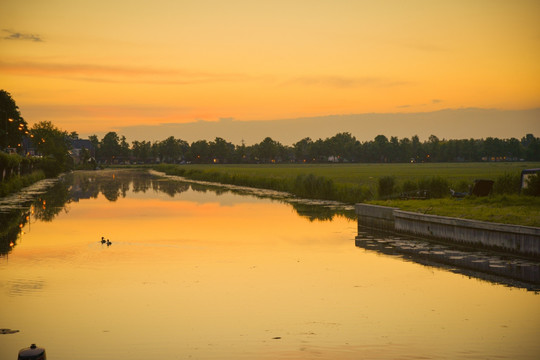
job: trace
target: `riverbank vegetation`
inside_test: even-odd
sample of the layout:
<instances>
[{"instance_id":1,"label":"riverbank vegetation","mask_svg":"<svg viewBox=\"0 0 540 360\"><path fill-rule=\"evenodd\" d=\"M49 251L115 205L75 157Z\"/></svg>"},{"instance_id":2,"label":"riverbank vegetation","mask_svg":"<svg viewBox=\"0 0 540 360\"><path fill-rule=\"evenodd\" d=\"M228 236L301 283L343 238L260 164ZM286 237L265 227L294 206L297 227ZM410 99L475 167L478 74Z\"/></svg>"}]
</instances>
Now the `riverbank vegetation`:
<instances>
[{"instance_id":1,"label":"riverbank vegetation","mask_svg":"<svg viewBox=\"0 0 540 360\"><path fill-rule=\"evenodd\" d=\"M31 130L32 134L41 139L37 145L40 151L43 156L23 156L16 153L9 154L0 151L0 197L19 191L20 189L44 178L57 176L61 173L73 168L73 162L68 151L68 146L64 138L64 133L57 129L49 122L35 124Z\"/></svg>"},{"instance_id":2,"label":"riverbank vegetation","mask_svg":"<svg viewBox=\"0 0 540 360\"><path fill-rule=\"evenodd\" d=\"M248 164L242 165L228 164L224 165L220 164L211 165L201 164L179 165L164 164L152 166L157 170L194 179L227 183L234 183L238 185L273 188L277 190L290 189L292 184L300 177L305 178L310 175L311 181L322 178L336 186L352 187L357 186L363 187L370 195L369 199L389 197L399 197L400 193L420 189L433 191L435 197L450 196L450 188L459 191L464 191L476 179L490 179L495 181L494 188L494 194L518 194L520 190L520 174L523 169L540 168L540 163L522 162L502 162L500 163L425 163L403 164ZM391 179L387 185L381 184L381 179ZM364 199L356 199L352 202L357 202Z\"/></svg>"},{"instance_id":3,"label":"riverbank vegetation","mask_svg":"<svg viewBox=\"0 0 540 360\"><path fill-rule=\"evenodd\" d=\"M42 170L38 170L29 174L23 175L17 175L13 176L6 180L0 182L0 197L3 197L9 194L15 193L25 187L45 178L45 174Z\"/></svg>"},{"instance_id":4,"label":"riverbank vegetation","mask_svg":"<svg viewBox=\"0 0 540 360\"><path fill-rule=\"evenodd\" d=\"M486 197L479 197L471 196L460 199L447 198L420 200L404 200L400 199L382 200L373 200L368 203L384 206L395 207L402 210L436 215L500 223L528 226L540 227L540 197L527 196L523 195L493 195Z\"/></svg>"},{"instance_id":5,"label":"riverbank vegetation","mask_svg":"<svg viewBox=\"0 0 540 360\"><path fill-rule=\"evenodd\" d=\"M16 192L24 187L29 185L46 177L44 170L46 162L42 159L36 158L23 157L16 154L7 154L0 151L0 197Z\"/></svg>"},{"instance_id":6,"label":"riverbank vegetation","mask_svg":"<svg viewBox=\"0 0 540 360\"><path fill-rule=\"evenodd\" d=\"M35 124L30 128L20 112L11 94L4 90L0 90L0 118L2 125L0 131L0 197L19 191L20 189L46 177L54 177L73 168L73 159L70 155L70 138L67 132L60 130L49 121L43 121Z\"/></svg>"},{"instance_id":7,"label":"riverbank vegetation","mask_svg":"<svg viewBox=\"0 0 540 360\"><path fill-rule=\"evenodd\" d=\"M332 200L348 203L366 202L409 210L440 215L533 226L540 226L540 199L521 193L521 182L520 175L522 169L540 167L539 163L453 163L449 164L319 164L231 165L172 165L164 164L152 166L156 170L171 175L183 176L190 179L286 191L299 197ZM475 179L490 179L494 181L492 195L487 197L466 196L462 198L452 198L449 190L466 191ZM421 200L403 199L403 195L425 190L427 197ZM532 184L531 191L539 186Z\"/></svg>"}]
</instances>

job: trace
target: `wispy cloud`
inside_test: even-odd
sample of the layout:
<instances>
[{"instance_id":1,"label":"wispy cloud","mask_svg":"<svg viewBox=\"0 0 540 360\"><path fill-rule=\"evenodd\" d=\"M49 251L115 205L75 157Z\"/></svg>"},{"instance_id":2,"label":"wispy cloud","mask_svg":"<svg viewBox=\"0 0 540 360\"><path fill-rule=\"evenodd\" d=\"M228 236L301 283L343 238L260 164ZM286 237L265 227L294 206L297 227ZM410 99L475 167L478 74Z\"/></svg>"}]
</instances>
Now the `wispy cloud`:
<instances>
[{"instance_id":1,"label":"wispy cloud","mask_svg":"<svg viewBox=\"0 0 540 360\"><path fill-rule=\"evenodd\" d=\"M17 32L11 30L5 29L1 30L8 34L2 38L8 40L21 40L25 41L42 42L44 41L41 37L40 35L34 34L25 33Z\"/></svg>"},{"instance_id":2,"label":"wispy cloud","mask_svg":"<svg viewBox=\"0 0 540 360\"><path fill-rule=\"evenodd\" d=\"M0 69L5 73L28 76L52 77L83 81L114 83L126 83L176 85L182 85L203 83L244 81L251 79L248 75L236 73L225 73L225 74L184 70L160 68L86 64L71 64L51 63L29 62L10 62L0 61Z\"/></svg>"},{"instance_id":3,"label":"wispy cloud","mask_svg":"<svg viewBox=\"0 0 540 360\"><path fill-rule=\"evenodd\" d=\"M382 87L397 86L407 84L407 82L397 81L391 81L393 80L377 77L358 77L336 76L304 76L292 79L285 83L288 85L291 84L297 84L307 86L320 86L338 88L352 88L364 86L373 86Z\"/></svg>"}]
</instances>

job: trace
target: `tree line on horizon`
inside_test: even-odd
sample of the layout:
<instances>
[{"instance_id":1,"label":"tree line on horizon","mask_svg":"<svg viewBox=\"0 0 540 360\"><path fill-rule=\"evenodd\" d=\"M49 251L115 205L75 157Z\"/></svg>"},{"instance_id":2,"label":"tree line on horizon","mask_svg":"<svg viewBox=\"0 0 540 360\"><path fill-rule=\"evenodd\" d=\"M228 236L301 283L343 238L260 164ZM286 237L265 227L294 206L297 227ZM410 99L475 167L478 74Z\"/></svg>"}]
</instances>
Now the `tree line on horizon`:
<instances>
[{"instance_id":1,"label":"tree line on horizon","mask_svg":"<svg viewBox=\"0 0 540 360\"><path fill-rule=\"evenodd\" d=\"M291 146L285 145L269 137L254 145L236 145L220 137L216 137L213 141L199 140L191 143L171 136L161 141L132 141L130 145L124 136L120 136L115 132L109 132L100 140L96 135L88 136L93 148L83 149L80 156L84 163L94 158L100 163L153 163L157 162L172 163L323 163L335 162L378 163L482 161L540 161L540 139L531 134L527 134L520 139L502 139L490 137L483 139L442 140L432 134L428 140L421 142L418 136L400 139L394 136L389 139L384 135L379 135L370 141L361 142L348 132L343 132L327 138L314 140L308 137L298 141ZM42 121L35 124L30 128L10 94L4 90L0 90L0 115L3 121L0 142L0 148L13 150L25 156L30 147L47 159L46 173L54 173L67 170L74 167L69 153L74 140L78 139L77 132L68 132L57 128L51 121ZM10 161L7 157L2 156L0 163Z\"/></svg>"},{"instance_id":2,"label":"tree line on horizon","mask_svg":"<svg viewBox=\"0 0 540 360\"><path fill-rule=\"evenodd\" d=\"M540 161L540 139L531 134L527 134L519 140L515 138L503 139L489 137L485 139L442 140L432 134L427 141L421 142L417 136L399 139L393 136L389 139L383 135L376 136L374 140L361 142L348 132L343 132L327 138L314 140L308 137L301 140L288 147L269 137L254 145L237 145L217 136L213 141L199 140L191 143L171 136L162 141L133 141L129 144L124 136L120 136L115 132L109 132L100 141L96 135L88 137L94 148L96 160L101 163L121 163L125 162L148 163L158 162L169 163L194 163L199 164L218 163L223 164L244 163L248 164L261 163L388 163L423 162L466 162L489 161Z\"/></svg>"}]
</instances>

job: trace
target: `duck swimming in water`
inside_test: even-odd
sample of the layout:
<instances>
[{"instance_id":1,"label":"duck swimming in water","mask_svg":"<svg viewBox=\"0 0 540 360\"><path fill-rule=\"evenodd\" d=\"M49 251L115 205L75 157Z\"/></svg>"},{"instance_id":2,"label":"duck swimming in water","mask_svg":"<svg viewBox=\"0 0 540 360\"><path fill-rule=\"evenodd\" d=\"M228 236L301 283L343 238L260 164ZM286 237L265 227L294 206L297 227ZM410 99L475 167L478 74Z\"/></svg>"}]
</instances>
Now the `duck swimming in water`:
<instances>
[{"instance_id":1,"label":"duck swimming in water","mask_svg":"<svg viewBox=\"0 0 540 360\"><path fill-rule=\"evenodd\" d=\"M101 245L102 244L106 243L106 241L102 235L101 241Z\"/></svg>"},{"instance_id":2,"label":"duck swimming in water","mask_svg":"<svg viewBox=\"0 0 540 360\"><path fill-rule=\"evenodd\" d=\"M108 238L106 242L107 246L110 246L112 243Z\"/></svg>"}]
</instances>

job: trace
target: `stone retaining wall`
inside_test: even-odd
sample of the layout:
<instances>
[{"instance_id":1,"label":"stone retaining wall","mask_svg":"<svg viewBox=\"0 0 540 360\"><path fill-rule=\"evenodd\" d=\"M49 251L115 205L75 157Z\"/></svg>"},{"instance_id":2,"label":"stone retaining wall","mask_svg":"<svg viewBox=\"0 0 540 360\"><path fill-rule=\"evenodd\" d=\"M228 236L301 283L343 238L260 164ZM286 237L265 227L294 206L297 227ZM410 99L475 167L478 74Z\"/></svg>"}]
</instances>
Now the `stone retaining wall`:
<instances>
[{"instance_id":1,"label":"stone retaining wall","mask_svg":"<svg viewBox=\"0 0 540 360\"><path fill-rule=\"evenodd\" d=\"M358 219L358 224L369 227L390 230L436 239L468 245L484 247L506 252L540 258L540 228L486 222L417 213L404 211L394 208L363 204L356 204L356 212Z\"/></svg>"}]
</instances>

